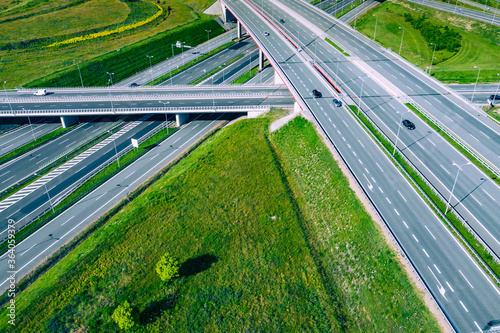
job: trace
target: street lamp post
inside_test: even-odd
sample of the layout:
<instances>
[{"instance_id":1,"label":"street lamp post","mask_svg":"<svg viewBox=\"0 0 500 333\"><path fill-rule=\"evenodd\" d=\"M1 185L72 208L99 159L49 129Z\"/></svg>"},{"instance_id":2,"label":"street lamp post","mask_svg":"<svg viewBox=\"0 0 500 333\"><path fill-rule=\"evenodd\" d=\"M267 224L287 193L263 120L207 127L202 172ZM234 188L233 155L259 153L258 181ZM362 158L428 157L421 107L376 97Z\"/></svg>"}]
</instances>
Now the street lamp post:
<instances>
[{"instance_id":1,"label":"street lamp post","mask_svg":"<svg viewBox=\"0 0 500 333\"><path fill-rule=\"evenodd\" d=\"M471 162L468 162L461 165L459 165L454 162L453 161L453 165L457 166L458 167L457 174L455 178L455 180L452 189L450 193L450 196L446 206L445 215L446 215L449 209L450 203L453 193L458 177L460 171L463 166L471 164Z\"/></svg>"},{"instance_id":2,"label":"street lamp post","mask_svg":"<svg viewBox=\"0 0 500 333\"><path fill-rule=\"evenodd\" d=\"M360 101L360 103L358 109L358 117L359 115L360 109L362 105L362 97L363 89L364 81L365 80L361 79L362 82L360 96L359 95Z\"/></svg>"},{"instance_id":3,"label":"street lamp post","mask_svg":"<svg viewBox=\"0 0 500 333\"><path fill-rule=\"evenodd\" d=\"M118 168L122 167L120 165L118 154L117 155L116 139L113 140L115 152L115 157L117 161L118 167ZM110 130L106 131L112 135L111 131Z\"/></svg>"},{"instance_id":4,"label":"street lamp post","mask_svg":"<svg viewBox=\"0 0 500 333\"><path fill-rule=\"evenodd\" d=\"M168 134L168 119L167 112L165 112L165 126L167 130L167 136ZM166 108L169 103L169 101L165 102L159 101L160 104L161 102L164 106Z\"/></svg>"},{"instance_id":5,"label":"street lamp post","mask_svg":"<svg viewBox=\"0 0 500 333\"><path fill-rule=\"evenodd\" d=\"M434 45L433 55L432 56L431 63L429 71L429 75L431 74L433 62L434 57L436 48L437 45L435 43L431 43L429 44Z\"/></svg>"},{"instance_id":6,"label":"street lamp post","mask_svg":"<svg viewBox=\"0 0 500 333\"><path fill-rule=\"evenodd\" d=\"M6 100L7 99L12 113L14 113L12 107L10 100L9 100L6 88L6 82L8 81L4 81L4 91L6 96Z\"/></svg>"},{"instance_id":7,"label":"street lamp post","mask_svg":"<svg viewBox=\"0 0 500 333\"><path fill-rule=\"evenodd\" d=\"M377 17L374 13L373 17L374 15L376 18L375 28L374 32L374 36L373 41L375 41L376 35L377 26L378 20L378 15Z\"/></svg>"},{"instance_id":8,"label":"street lamp post","mask_svg":"<svg viewBox=\"0 0 500 333\"><path fill-rule=\"evenodd\" d=\"M492 19L491 23L492 25L494 21L496 16L496 11L497 13L499 3L497 3L496 10L494 11L494 15Z\"/></svg>"},{"instance_id":9,"label":"street lamp post","mask_svg":"<svg viewBox=\"0 0 500 333\"><path fill-rule=\"evenodd\" d=\"M27 115L28 119L32 133L32 135L35 142L36 140L36 139L33 128L32 123L31 123L29 115L28 116ZM23 108L22 108L24 113L27 113L25 109Z\"/></svg>"},{"instance_id":10,"label":"street lamp post","mask_svg":"<svg viewBox=\"0 0 500 333\"><path fill-rule=\"evenodd\" d=\"M399 27L399 29L403 29L401 40L399 51L399 56L401 53L401 52L403 41L405 29L404 27Z\"/></svg>"},{"instance_id":11,"label":"street lamp post","mask_svg":"<svg viewBox=\"0 0 500 333\"><path fill-rule=\"evenodd\" d=\"M400 120L398 124L398 129L397 134L396 141L393 152L392 156L393 155L394 155L396 151L399 137L400 130L401 128L401 124L403 116L406 113L411 111L409 110L406 111L402 113L401 114ZM399 111L398 111L395 113L399 113Z\"/></svg>"},{"instance_id":12,"label":"street lamp post","mask_svg":"<svg viewBox=\"0 0 500 333\"><path fill-rule=\"evenodd\" d=\"M84 87L82 76L79 65L79 62L77 60L73 60L73 62L76 62L78 69L81 82L82 86L83 89Z\"/></svg>"},{"instance_id":13,"label":"street lamp post","mask_svg":"<svg viewBox=\"0 0 500 333\"><path fill-rule=\"evenodd\" d=\"M152 65L151 58L155 57L153 56L151 56L147 55L148 59L149 57L150 66L151 82L153 81L153 74Z\"/></svg>"},{"instance_id":14,"label":"street lamp post","mask_svg":"<svg viewBox=\"0 0 500 333\"><path fill-rule=\"evenodd\" d=\"M499 83L497 85L496 92L495 90L495 95L492 102L494 105L496 98L496 97L498 94L499 89L500 85L500 80ZM498 74L497 72L497 76L500 76L499 72Z\"/></svg>"},{"instance_id":15,"label":"street lamp post","mask_svg":"<svg viewBox=\"0 0 500 333\"><path fill-rule=\"evenodd\" d=\"M46 183L44 183L44 188L45 186L46 193L48 197L51 208L53 212L54 214L55 212L54 207L52 203L50 195L48 191L48 189L46 185ZM37 174L38 173L35 173L35 177Z\"/></svg>"},{"instance_id":16,"label":"street lamp post","mask_svg":"<svg viewBox=\"0 0 500 333\"><path fill-rule=\"evenodd\" d=\"M480 73L481 68L478 66L474 66L474 68L478 68L478 74L476 80L475 86L474 87L472 96L471 101L472 103L473 101L473 100L477 86L478 81Z\"/></svg>"},{"instance_id":17,"label":"street lamp post","mask_svg":"<svg viewBox=\"0 0 500 333\"><path fill-rule=\"evenodd\" d=\"M114 73L107 72L107 73L110 77L111 85L113 85L112 75L114 75Z\"/></svg>"},{"instance_id":18,"label":"street lamp post","mask_svg":"<svg viewBox=\"0 0 500 333\"><path fill-rule=\"evenodd\" d=\"M206 31L208 36L207 37L207 41L209 41L210 40L209 35L209 33L212 31L210 30L204 30Z\"/></svg>"},{"instance_id":19,"label":"street lamp post","mask_svg":"<svg viewBox=\"0 0 500 333\"><path fill-rule=\"evenodd\" d=\"M110 78L108 81L108 90L110 98L111 105L112 109L112 113L114 113L114 109L113 102L110 90L110 80L112 83L112 81Z\"/></svg>"}]
</instances>

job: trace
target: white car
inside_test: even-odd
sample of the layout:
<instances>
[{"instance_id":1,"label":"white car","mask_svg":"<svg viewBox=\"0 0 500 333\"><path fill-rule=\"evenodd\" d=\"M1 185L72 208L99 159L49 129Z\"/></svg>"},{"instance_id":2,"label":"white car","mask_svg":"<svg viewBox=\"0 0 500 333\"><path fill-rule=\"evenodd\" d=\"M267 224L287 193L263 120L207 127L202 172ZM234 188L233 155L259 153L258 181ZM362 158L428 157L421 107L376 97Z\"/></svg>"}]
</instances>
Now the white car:
<instances>
[{"instance_id":1,"label":"white car","mask_svg":"<svg viewBox=\"0 0 500 333\"><path fill-rule=\"evenodd\" d=\"M269 36L269 32L265 31L263 33L264 36Z\"/></svg>"},{"instance_id":2,"label":"white car","mask_svg":"<svg viewBox=\"0 0 500 333\"><path fill-rule=\"evenodd\" d=\"M44 89L40 89L34 92L35 97L36 96L43 96L47 95L47 91Z\"/></svg>"}]
</instances>

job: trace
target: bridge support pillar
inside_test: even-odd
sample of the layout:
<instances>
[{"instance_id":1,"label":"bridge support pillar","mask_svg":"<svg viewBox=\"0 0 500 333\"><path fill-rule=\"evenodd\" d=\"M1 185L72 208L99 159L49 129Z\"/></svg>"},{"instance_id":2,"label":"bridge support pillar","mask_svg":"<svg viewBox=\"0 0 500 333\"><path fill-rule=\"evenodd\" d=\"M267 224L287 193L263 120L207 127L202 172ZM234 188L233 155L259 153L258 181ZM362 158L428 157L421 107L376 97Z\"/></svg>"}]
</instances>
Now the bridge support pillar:
<instances>
[{"instance_id":1,"label":"bridge support pillar","mask_svg":"<svg viewBox=\"0 0 500 333\"><path fill-rule=\"evenodd\" d=\"M229 21L234 21L235 19L234 15L228 10L226 6L222 5L222 12L223 22L226 23Z\"/></svg>"},{"instance_id":2,"label":"bridge support pillar","mask_svg":"<svg viewBox=\"0 0 500 333\"><path fill-rule=\"evenodd\" d=\"M189 118L189 114L187 113L179 113L181 114L176 114L176 127L179 127L185 123Z\"/></svg>"},{"instance_id":3,"label":"bridge support pillar","mask_svg":"<svg viewBox=\"0 0 500 333\"><path fill-rule=\"evenodd\" d=\"M263 114L268 111L270 110L259 110L257 111L248 111L247 113L247 117L250 118L255 118Z\"/></svg>"},{"instance_id":4,"label":"bridge support pillar","mask_svg":"<svg viewBox=\"0 0 500 333\"><path fill-rule=\"evenodd\" d=\"M276 71L274 73L274 84L284 84L283 80L282 79Z\"/></svg>"},{"instance_id":5,"label":"bridge support pillar","mask_svg":"<svg viewBox=\"0 0 500 333\"><path fill-rule=\"evenodd\" d=\"M60 118L62 125L63 128L66 128L74 124L79 122L79 120L78 116L61 116Z\"/></svg>"},{"instance_id":6,"label":"bridge support pillar","mask_svg":"<svg viewBox=\"0 0 500 333\"><path fill-rule=\"evenodd\" d=\"M294 102L294 106L293 111L295 113L301 112L302 110L300 106L297 102Z\"/></svg>"},{"instance_id":7,"label":"bridge support pillar","mask_svg":"<svg viewBox=\"0 0 500 333\"><path fill-rule=\"evenodd\" d=\"M242 27L240 22L238 20L237 22L237 37L238 39L241 38L242 32Z\"/></svg>"},{"instance_id":8,"label":"bridge support pillar","mask_svg":"<svg viewBox=\"0 0 500 333\"><path fill-rule=\"evenodd\" d=\"M262 51L262 50L259 49L259 70L260 72L263 68L264 62L264 55Z\"/></svg>"}]
</instances>

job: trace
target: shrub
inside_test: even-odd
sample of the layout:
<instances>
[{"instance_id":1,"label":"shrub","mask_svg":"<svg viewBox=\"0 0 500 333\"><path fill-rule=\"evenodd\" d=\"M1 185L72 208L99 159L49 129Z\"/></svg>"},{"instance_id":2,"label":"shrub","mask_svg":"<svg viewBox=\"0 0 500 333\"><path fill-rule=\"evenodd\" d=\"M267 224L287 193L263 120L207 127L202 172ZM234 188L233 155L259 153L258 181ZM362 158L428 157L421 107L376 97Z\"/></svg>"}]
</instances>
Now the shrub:
<instances>
[{"instance_id":1,"label":"shrub","mask_svg":"<svg viewBox=\"0 0 500 333\"><path fill-rule=\"evenodd\" d=\"M162 281L167 282L171 279L179 276L179 269L180 267L177 259L168 253L166 253L161 257L156 266L156 271Z\"/></svg>"},{"instance_id":2,"label":"shrub","mask_svg":"<svg viewBox=\"0 0 500 333\"><path fill-rule=\"evenodd\" d=\"M118 306L114 311L112 315L113 320L119 325L120 329L124 329L125 330L129 329L134 326L135 322L135 321L132 315L132 309L130 305L126 300L123 304Z\"/></svg>"}]
</instances>

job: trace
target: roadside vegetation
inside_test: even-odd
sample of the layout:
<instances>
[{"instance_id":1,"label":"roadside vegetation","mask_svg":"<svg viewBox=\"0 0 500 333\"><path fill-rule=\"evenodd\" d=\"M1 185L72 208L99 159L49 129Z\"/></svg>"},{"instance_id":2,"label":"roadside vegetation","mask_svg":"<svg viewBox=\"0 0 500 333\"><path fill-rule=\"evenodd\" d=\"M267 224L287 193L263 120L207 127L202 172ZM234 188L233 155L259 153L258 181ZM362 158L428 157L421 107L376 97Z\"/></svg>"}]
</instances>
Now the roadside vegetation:
<instances>
[{"instance_id":1,"label":"roadside vegetation","mask_svg":"<svg viewBox=\"0 0 500 333\"><path fill-rule=\"evenodd\" d=\"M107 84L106 71L112 72L123 78L149 67L149 61L146 55L154 55L153 62L158 62L171 56L170 44L175 44L178 40L192 46L206 41L206 34L199 33L205 29L212 30L211 37L224 31L219 25L212 21L212 17L201 13L213 2L205 0L137 0L53 0L48 5L46 0L15 1L0 0L0 31L5 32L0 35L0 56L2 63L0 70L0 77L7 82L7 87L43 85L56 82L59 86L81 86L77 66L79 61L85 86L97 85L102 86ZM48 47L51 44L68 40L77 41L70 44ZM113 77L114 82L119 81L118 77Z\"/></svg>"},{"instance_id":2,"label":"roadside vegetation","mask_svg":"<svg viewBox=\"0 0 500 333\"><path fill-rule=\"evenodd\" d=\"M348 12L352 10L358 6L363 2L361 1L356 1L351 4L352 5L347 6L337 13L335 15L336 18L339 18Z\"/></svg>"},{"instance_id":3,"label":"roadside vegetation","mask_svg":"<svg viewBox=\"0 0 500 333\"><path fill-rule=\"evenodd\" d=\"M131 327L134 332L235 331L328 331L332 332L387 331L439 331L437 324L399 263L395 253L386 243L379 228L366 213L311 124L299 117L272 135L267 134L268 124L279 116L275 112L262 118L240 121L214 135L175 166L168 173L126 206L24 291L16 296L16 332L49 331L76 331L99 332ZM0 330L8 332L14 329L2 320ZM0 312L5 317L5 306Z\"/></svg>"},{"instance_id":4,"label":"roadside vegetation","mask_svg":"<svg viewBox=\"0 0 500 333\"><path fill-rule=\"evenodd\" d=\"M398 53L404 27L404 35L401 55L409 61L423 70L429 70L434 49L433 43L437 45L431 75L445 83L475 83L478 73L478 68L481 68L479 83L494 83L498 82L497 74L500 70L500 64L496 59L495 55L500 53L500 27L454 14L399 0L391 0L385 2L369 11L357 20L356 29L373 40L376 18L378 17L376 41ZM434 26L433 30L428 28Z\"/></svg>"}]
</instances>

